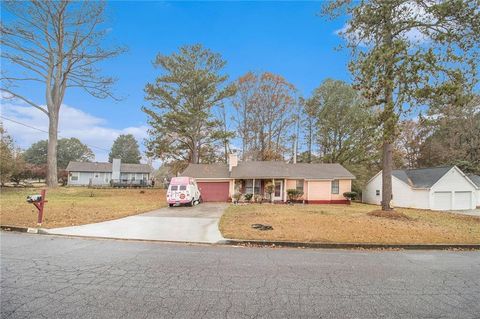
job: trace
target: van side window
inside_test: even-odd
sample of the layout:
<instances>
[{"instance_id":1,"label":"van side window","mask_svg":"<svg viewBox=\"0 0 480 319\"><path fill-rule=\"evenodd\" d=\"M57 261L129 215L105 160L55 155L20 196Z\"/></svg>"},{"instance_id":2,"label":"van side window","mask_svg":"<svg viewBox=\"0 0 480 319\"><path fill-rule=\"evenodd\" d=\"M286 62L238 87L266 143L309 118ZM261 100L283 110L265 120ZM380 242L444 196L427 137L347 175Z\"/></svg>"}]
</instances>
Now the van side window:
<instances>
[{"instance_id":1,"label":"van side window","mask_svg":"<svg viewBox=\"0 0 480 319\"><path fill-rule=\"evenodd\" d=\"M183 186L180 186L180 190L186 190L186 186L185 185L181 185Z\"/></svg>"},{"instance_id":2,"label":"van side window","mask_svg":"<svg viewBox=\"0 0 480 319\"><path fill-rule=\"evenodd\" d=\"M177 190L177 186L171 186L171 191L176 191Z\"/></svg>"}]
</instances>

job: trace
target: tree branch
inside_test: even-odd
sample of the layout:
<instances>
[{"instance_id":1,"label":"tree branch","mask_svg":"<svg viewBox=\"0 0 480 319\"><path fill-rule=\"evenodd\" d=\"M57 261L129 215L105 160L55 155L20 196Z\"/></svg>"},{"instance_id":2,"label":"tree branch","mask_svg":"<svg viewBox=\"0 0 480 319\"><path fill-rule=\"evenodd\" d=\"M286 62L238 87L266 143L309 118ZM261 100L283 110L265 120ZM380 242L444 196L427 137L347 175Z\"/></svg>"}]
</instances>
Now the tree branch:
<instances>
[{"instance_id":1,"label":"tree branch","mask_svg":"<svg viewBox=\"0 0 480 319\"><path fill-rule=\"evenodd\" d=\"M44 113L48 116L49 116L49 112L37 104L20 95L13 92L9 90L4 88L0 88L1 91L11 94L13 96L22 100L28 104L38 109Z\"/></svg>"}]
</instances>

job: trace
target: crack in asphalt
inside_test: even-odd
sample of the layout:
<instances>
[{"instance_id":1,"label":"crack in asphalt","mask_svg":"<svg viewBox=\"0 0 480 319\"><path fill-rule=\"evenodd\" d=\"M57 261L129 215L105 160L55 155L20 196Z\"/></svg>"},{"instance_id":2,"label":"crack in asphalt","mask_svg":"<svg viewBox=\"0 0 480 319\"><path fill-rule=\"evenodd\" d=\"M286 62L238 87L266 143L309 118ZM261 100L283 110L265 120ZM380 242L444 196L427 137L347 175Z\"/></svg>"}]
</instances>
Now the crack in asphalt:
<instances>
[{"instance_id":1,"label":"crack in asphalt","mask_svg":"<svg viewBox=\"0 0 480 319\"><path fill-rule=\"evenodd\" d=\"M480 252L415 252L401 251L367 252L327 250L280 249L191 246L186 245L54 237L1 232L1 318L243 318L480 318Z\"/></svg>"}]
</instances>

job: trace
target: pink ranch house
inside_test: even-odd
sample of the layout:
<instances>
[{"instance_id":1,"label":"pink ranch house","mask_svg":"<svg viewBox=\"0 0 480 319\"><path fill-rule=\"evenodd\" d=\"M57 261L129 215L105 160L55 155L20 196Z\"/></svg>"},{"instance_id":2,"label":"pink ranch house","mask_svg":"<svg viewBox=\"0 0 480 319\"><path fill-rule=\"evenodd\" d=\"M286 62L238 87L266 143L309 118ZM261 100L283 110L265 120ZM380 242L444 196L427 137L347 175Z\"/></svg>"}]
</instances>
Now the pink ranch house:
<instances>
[{"instance_id":1,"label":"pink ranch house","mask_svg":"<svg viewBox=\"0 0 480 319\"><path fill-rule=\"evenodd\" d=\"M262 197L275 202L286 202L288 198L287 189L296 189L302 192L303 196L299 199L305 203L322 204L348 204L349 202L342 194L351 191L352 180L356 177L340 164L287 163L280 161L238 161L237 154L230 154L228 164L221 163L209 164L190 164L181 175L195 178L201 193L203 201L214 202L226 202L231 200L236 193L244 194L261 195ZM274 191L271 195L266 193L265 187L268 183L274 185Z\"/></svg>"}]
</instances>

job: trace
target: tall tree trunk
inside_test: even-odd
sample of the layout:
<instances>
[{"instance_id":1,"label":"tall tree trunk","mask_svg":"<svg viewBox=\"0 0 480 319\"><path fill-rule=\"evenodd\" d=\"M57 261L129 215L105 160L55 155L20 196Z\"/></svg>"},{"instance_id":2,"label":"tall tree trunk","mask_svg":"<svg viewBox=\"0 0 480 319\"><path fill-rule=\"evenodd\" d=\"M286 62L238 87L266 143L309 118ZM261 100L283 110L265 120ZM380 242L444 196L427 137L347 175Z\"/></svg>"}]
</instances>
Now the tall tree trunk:
<instances>
[{"instance_id":1,"label":"tall tree trunk","mask_svg":"<svg viewBox=\"0 0 480 319\"><path fill-rule=\"evenodd\" d=\"M393 153L393 145L395 138L397 117L396 117L393 97L394 89L394 82L395 78L393 61L395 57L391 56L385 58L385 79L384 96L385 100L384 104L384 108L382 116L383 122L383 143L382 188L382 200L381 205L383 211L390 211L391 209L390 203L392 199L392 187ZM385 20L387 24L384 37L384 41L386 48L391 50L393 44L390 24L393 9L389 6L387 11Z\"/></svg>"},{"instance_id":2,"label":"tall tree trunk","mask_svg":"<svg viewBox=\"0 0 480 319\"><path fill-rule=\"evenodd\" d=\"M392 199L392 181L393 159L393 146L395 138L397 118L394 109L392 81L387 81L385 88L385 104L382 116L383 118L383 149L382 172L382 210L387 211L391 210L390 203Z\"/></svg>"},{"instance_id":3,"label":"tall tree trunk","mask_svg":"<svg viewBox=\"0 0 480 319\"><path fill-rule=\"evenodd\" d=\"M190 161L191 163L198 164L199 162L199 151L198 144L196 140L194 140L193 145L192 156Z\"/></svg>"},{"instance_id":4,"label":"tall tree trunk","mask_svg":"<svg viewBox=\"0 0 480 319\"><path fill-rule=\"evenodd\" d=\"M57 165L57 153L58 131L58 113L54 112L50 112L49 117L49 134L47 152L47 174L46 183L48 187L54 188L58 186Z\"/></svg>"},{"instance_id":5,"label":"tall tree trunk","mask_svg":"<svg viewBox=\"0 0 480 319\"><path fill-rule=\"evenodd\" d=\"M311 163L312 159L312 142L313 136L312 131L313 129L312 124L310 119L309 122L309 128L308 145L308 163Z\"/></svg>"},{"instance_id":6,"label":"tall tree trunk","mask_svg":"<svg viewBox=\"0 0 480 319\"><path fill-rule=\"evenodd\" d=\"M392 198L392 158L392 154L393 144L388 142L384 141L383 148L383 153L382 186L382 203L381 201L382 210L387 211L391 210L390 202Z\"/></svg>"}]
</instances>

